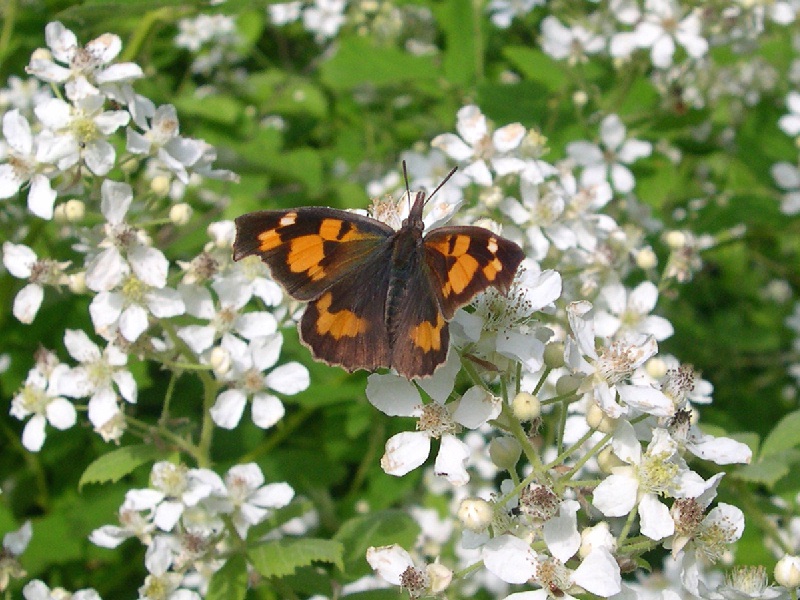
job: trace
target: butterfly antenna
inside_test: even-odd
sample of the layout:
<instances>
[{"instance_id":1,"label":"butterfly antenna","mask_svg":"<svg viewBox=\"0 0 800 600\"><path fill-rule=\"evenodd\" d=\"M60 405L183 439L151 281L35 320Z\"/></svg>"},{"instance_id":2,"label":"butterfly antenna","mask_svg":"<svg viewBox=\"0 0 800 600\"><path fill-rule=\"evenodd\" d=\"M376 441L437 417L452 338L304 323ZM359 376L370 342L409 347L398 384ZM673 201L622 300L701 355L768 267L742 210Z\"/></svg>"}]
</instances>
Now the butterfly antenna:
<instances>
[{"instance_id":1,"label":"butterfly antenna","mask_svg":"<svg viewBox=\"0 0 800 600\"><path fill-rule=\"evenodd\" d=\"M408 176L407 171L406 161L403 159L402 164L403 174L408 198L409 210L411 206L411 195Z\"/></svg>"},{"instance_id":2,"label":"butterfly antenna","mask_svg":"<svg viewBox=\"0 0 800 600\"><path fill-rule=\"evenodd\" d=\"M455 173L459 167L453 167L451 170L444 178L441 182L428 197L426 201L430 201L433 196L442 188Z\"/></svg>"}]
</instances>

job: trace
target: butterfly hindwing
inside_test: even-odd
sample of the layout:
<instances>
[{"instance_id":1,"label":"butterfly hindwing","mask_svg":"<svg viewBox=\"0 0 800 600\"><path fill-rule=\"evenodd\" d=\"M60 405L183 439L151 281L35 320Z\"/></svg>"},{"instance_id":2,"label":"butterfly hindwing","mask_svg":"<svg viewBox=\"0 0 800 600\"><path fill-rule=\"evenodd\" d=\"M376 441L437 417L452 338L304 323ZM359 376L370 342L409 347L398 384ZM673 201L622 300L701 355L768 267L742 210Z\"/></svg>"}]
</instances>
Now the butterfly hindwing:
<instances>
[{"instance_id":1,"label":"butterfly hindwing","mask_svg":"<svg viewBox=\"0 0 800 600\"><path fill-rule=\"evenodd\" d=\"M302 341L309 347L315 357L330 364L340 365L350 371L360 368L372 370L391 365L391 347L385 320L385 309L391 272L391 244L386 244L382 249L374 253L346 278L340 280L324 291L320 297L308 304L299 326Z\"/></svg>"},{"instance_id":2,"label":"butterfly hindwing","mask_svg":"<svg viewBox=\"0 0 800 600\"><path fill-rule=\"evenodd\" d=\"M273 278L283 285L289 295L301 301L309 301L320 297L324 291L353 272L361 268L365 261L374 260L382 247L388 246L390 237L394 232L390 227L372 219L338 210L319 207L310 207L286 210L262 211L242 215L236 219L237 235L234 244L234 261L253 254L258 255L269 267Z\"/></svg>"},{"instance_id":3,"label":"butterfly hindwing","mask_svg":"<svg viewBox=\"0 0 800 600\"><path fill-rule=\"evenodd\" d=\"M433 286L437 284L428 277L422 276L423 270L418 270L419 276L408 278L404 283L404 292L397 305L396 311L389 316L393 331L389 333L392 341L392 366L402 375L407 378L426 377L432 374L438 366L445 361L449 347L449 335L448 324L439 306L439 302Z\"/></svg>"},{"instance_id":4,"label":"butterfly hindwing","mask_svg":"<svg viewBox=\"0 0 800 600\"><path fill-rule=\"evenodd\" d=\"M472 226L458 226L435 229L424 238L425 260L429 275L435 282L434 287L445 319L449 320L458 308L466 304L478 293L491 286L498 288L502 293L507 291L524 256L523 251L514 243L484 228Z\"/></svg>"}]
</instances>

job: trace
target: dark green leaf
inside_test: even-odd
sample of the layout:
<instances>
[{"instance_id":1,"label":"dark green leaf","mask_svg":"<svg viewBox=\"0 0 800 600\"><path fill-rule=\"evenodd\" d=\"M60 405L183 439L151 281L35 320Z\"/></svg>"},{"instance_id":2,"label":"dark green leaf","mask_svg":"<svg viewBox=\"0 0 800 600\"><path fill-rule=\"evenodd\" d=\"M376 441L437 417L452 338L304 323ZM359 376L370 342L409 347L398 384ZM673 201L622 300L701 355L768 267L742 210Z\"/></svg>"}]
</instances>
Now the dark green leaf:
<instances>
[{"instance_id":1,"label":"dark green leaf","mask_svg":"<svg viewBox=\"0 0 800 600\"><path fill-rule=\"evenodd\" d=\"M310 565L313 561L333 564L341 570L343 566L342 560L343 546L338 541L309 538L301 539L281 539L267 542L251 550L248 554L253 565L263 577L282 577L292 574L296 569Z\"/></svg>"},{"instance_id":2,"label":"dark green leaf","mask_svg":"<svg viewBox=\"0 0 800 600\"><path fill-rule=\"evenodd\" d=\"M240 600L245 597L248 583L247 566L245 558L240 555L235 555L228 559L226 563L212 577L209 583L209 587L205 596L206 600Z\"/></svg>"},{"instance_id":3,"label":"dark green leaf","mask_svg":"<svg viewBox=\"0 0 800 600\"><path fill-rule=\"evenodd\" d=\"M152 445L136 445L123 447L105 454L94 461L84 470L78 485L79 489L89 483L98 483L115 482L132 472L136 468L161 456L162 452Z\"/></svg>"}]
</instances>

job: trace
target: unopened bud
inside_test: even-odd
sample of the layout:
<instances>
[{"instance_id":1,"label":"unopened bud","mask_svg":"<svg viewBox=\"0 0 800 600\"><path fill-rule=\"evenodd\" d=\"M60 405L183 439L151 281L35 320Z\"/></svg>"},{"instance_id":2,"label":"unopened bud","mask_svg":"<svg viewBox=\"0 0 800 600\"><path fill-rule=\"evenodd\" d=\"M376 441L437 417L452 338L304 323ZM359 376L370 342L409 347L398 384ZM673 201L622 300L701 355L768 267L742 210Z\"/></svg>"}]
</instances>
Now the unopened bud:
<instances>
[{"instance_id":1,"label":"unopened bud","mask_svg":"<svg viewBox=\"0 0 800 600\"><path fill-rule=\"evenodd\" d=\"M210 364L215 374L220 375L224 375L230 370L232 362L230 354L228 351L221 347L218 346L213 348L210 354Z\"/></svg>"},{"instance_id":2,"label":"unopened bud","mask_svg":"<svg viewBox=\"0 0 800 600\"><path fill-rule=\"evenodd\" d=\"M160 175L153 178L150 183L150 188L153 193L160 197L166 197L170 190L171 182L169 178L163 175Z\"/></svg>"},{"instance_id":3,"label":"unopened bud","mask_svg":"<svg viewBox=\"0 0 800 600\"><path fill-rule=\"evenodd\" d=\"M608 474L612 473L614 468L625 465L625 463L614 454L611 446L607 445L597 454L597 463L602 472Z\"/></svg>"},{"instance_id":4,"label":"unopened bud","mask_svg":"<svg viewBox=\"0 0 800 600\"><path fill-rule=\"evenodd\" d=\"M800 557L790 555L786 555L778 561L775 567L774 572L775 581L780 585L790 589L797 588L800 584Z\"/></svg>"},{"instance_id":5,"label":"unopened bud","mask_svg":"<svg viewBox=\"0 0 800 600\"><path fill-rule=\"evenodd\" d=\"M686 243L686 237L684 233L680 231L674 230L669 232L665 235L664 239L669 248L673 250L677 250L683 248Z\"/></svg>"},{"instance_id":6,"label":"unopened bud","mask_svg":"<svg viewBox=\"0 0 800 600\"><path fill-rule=\"evenodd\" d=\"M544 352L544 364L549 368L553 369L562 367L565 363L564 356L564 344L560 342L553 342L546 345Z\"/></svg>"},{"instance_id":7,"label":"unopened bud","mask_svg":"<svg viewBox=\"0 0 800 600\"><path fill-rule=\"evenodd\" d=\"M530 421L540 416L541 412L541 403L537 397L527 392L521 392L516 395L511 404L512 414L521 422L525 422Z\"/></svg>"},{"instance_id":8,"label":"unopened bud","mask_svg":"<svg viewBox=\"0 0 800 600\"><path fill-rule=\"evenodd\" d=\"M428 580L428 591L430 595L438 595L442 593L448 588L452 581L453 574L451 570L439 563L431 563L426 566L426 573Z\"/></svg>"},{"instance_id":9,"label":"unopened bud","mask_svg":"<svg viewBox=\"0 0 800 600\"><path fill-rule=\"evenodd\" d=\"M521 455L521 447L519 443L515 438L508 436L504 436L493 439L490 443L489 448L489 454L492 461L498 468L510 471L514 469Z\"/></svg>"},{"instance_id":10,"label":"unopened bud","mask_svg":"<svg viewBox=\"0 0 800 600\"><path fill-rule=\"evenodd\" d=\"M589 555L592 550L602 547L613 553L617 546L616 539L611 533L607 522L603 521L594 526L585 528L581 532L581 544L579 550L579 556L582 559Z\"/></svg>"},{"instance_id":11,"label":"unopened bud","mask_svg":"<svg viewBox=\"0 0 800 600\"><path fill-rule=\"evenodd\" d=\"M556 392L559 396L563 396L575 393L578 389L582 381L582 378L574 375L566 374L559 378L556 383Z\"/></svg>"},{"instance_id":12,"label":"unopened bud","mask_svg":"<svg viewBox=\"0 0 800 600\"><path fill-rule=\"evenodd\" d=\"M648 360L645 364L645 370L649 376L655 379L660 379L665 376L668 370L666 362L662 359L658 357L655 357Z\"/></svg>"},{"instance_id":13,"label":"unopened bud","mask_svg":"<svg viewBox=\"0 0 800 600\"><path fill-rule=\"evenodd\" d=\"M478 498L467 498L461 501L457 514L459 519L465 528L475 532L484 531L491 523L493 519L493 512L492 505L485 500Z\"/></svg>"},{"instance_id":14,"label":"unopened bud","mask_svg":"<svg viewBox=\"0 0 800 600\"><path fill-rule=\"evenodd\" d=\"M193 215L193 210L189 204L185 203L179 203L172 206L170 209L169 215L170 221L176 225L182 226L187 224Z\"/></svg>"},{"instance_id":15,"label":"unopened bud","mask_svg":"<svg viewBox=\"0 0 800 600\"><path fill-rule=\"evenodd\" d=\"M85 272L79 272L69 276L67 282L68 287L71 292L75 294L82 294L86 292Z\"/></svg>"},{"instance_id":16,"label":"unopened bud","mask_svg":"<svg viewBox=\"0 0 800 600\"><path fill-rule=\"evenodd\" d=\"M635 259L637 265L640 269L647 270L651 269L657 266L658 263L657 256L651 248L647 247L642 249L636 254Z\"/></svg>"},{"instance_id":17,"label":"unopened bud","mask_svg":"<svg viewBox=\"0 0 800 600\"><path fill-rule=\"evenodd\" d=\"M617 420L610 417L595 403L591 402L586 412L586 420L589 427L605 434L613 432L616 428L617 424Z\"/></svg>"}]
</instances>

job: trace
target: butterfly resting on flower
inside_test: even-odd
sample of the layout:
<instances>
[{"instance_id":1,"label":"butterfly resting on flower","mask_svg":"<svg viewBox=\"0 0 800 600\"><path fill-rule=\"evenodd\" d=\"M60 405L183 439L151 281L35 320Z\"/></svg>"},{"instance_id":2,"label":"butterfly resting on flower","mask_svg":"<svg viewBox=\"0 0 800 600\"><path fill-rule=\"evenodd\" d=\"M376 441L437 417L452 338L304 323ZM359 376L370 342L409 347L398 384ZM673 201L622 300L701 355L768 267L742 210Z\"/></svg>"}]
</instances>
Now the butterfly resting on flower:
<instances>
[{"instance_id":1,"label":"butterfly resting on flower","mask_svg":"<svg viewBox=\"0 0 800 600\"><path fill-rule=\"evenodd\" d=\"M268 266L274 279L295 299L309 303L299 323L300 337L317 359L350 370L392 368L408 379L430 376L446 359L449 345L448 323L457 309L469 302L475 295L491 286L506 293L525 254L515 243L477 226L452 226L436 228L423 235L424 192L419 191L407 217L398 231L375 219L336 209L319 207L258 211L237 217L233 260L257 254ZM455 168L434 191L431 198L453 174Z\"/></svg>"}]
</instances>

